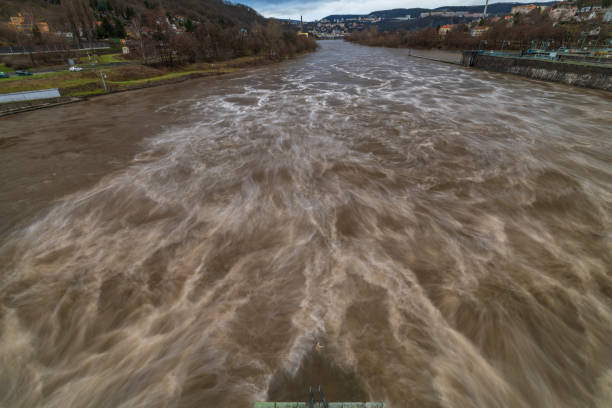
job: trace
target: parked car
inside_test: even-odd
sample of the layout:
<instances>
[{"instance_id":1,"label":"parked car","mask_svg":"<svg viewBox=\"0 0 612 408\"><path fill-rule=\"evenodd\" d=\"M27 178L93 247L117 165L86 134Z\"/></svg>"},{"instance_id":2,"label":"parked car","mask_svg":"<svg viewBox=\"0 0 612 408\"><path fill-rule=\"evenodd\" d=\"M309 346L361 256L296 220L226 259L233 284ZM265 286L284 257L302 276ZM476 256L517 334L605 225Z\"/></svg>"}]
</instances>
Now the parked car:
<instances>
[{"instance_id":1,"label":"parked car","mask_svg":"<svg viewBox=\"0 0 612 408\"><path fill-rule=\"evenodd\" d=\"M7 73L1 72L0 73L0 79L10 78L9 77L9 75Z\"/></svg>"},{"instance_id":2,"label":"parked car","mask_svg":"<svg viewBox=\"0 0 612 408\"><path fill-rule=\"evenodd\" d=\"M83 69L83 68L76 66L71 66L69 69L69 71L74 72L82 71Z\"/></svg>"},{"instance_id":3,"label":"parked car","mask_svg":"<svg viewBox=\"0 0 612 408\"><path fill-rule=\"evenodd\" d=\"M16 70L15 73L16 75L21 76L29 76L34 75L31 72L23 70Z\"/></svg>"}]
</instances>

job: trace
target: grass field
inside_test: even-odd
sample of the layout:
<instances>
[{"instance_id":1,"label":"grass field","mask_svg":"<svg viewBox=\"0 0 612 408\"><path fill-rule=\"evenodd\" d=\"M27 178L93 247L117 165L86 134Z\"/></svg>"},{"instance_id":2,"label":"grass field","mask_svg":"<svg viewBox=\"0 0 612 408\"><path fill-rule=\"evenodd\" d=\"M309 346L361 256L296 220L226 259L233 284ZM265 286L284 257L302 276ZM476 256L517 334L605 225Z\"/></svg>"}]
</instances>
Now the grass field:
<instances>
[{"instance_id":1,"label":"grass field","mask_svg":"<svg viewBox=\"0 0 612 408\"><path fill-rule=\"evenodd\" d=\"M92 71L70 72L63 71L53 73L39 74L27 77L16 77L0 80L0 94L5 93L21 92L53 88L59 88L63 96L84 96L103 92L103 87L100 78L97 73ZM151 72L147 70L140 74L146 77L121 80L106 79L107 84L115 89L123 89L161 82L195 74L208 75L235 72L237 68L224 68L222 69L205 69L189 70L165 73L151 76ZM114 76L121 77L118 73L119 69L109 68L102 71L110 78ZM85 87L91 88L95 83L97 90L81 90ZM130 73L132 77L139 74ZM156 69L153 73L158 73Z\"/></svg>"},{"instance_id":2,"label":"grass field","mask_svg":"<svg viewBox=\"0 0 612 408\"><path fill-rule=\"evenodd\" d=\"M96 54L95 56L92 56L93 62L96 64L107 64L123 62L128 62L122 58L122 54L99 54L101 55ZM81 56L73 59L76 64L85 67L90 65L91 61L90 57L86 56Z\"/></svg>"},{"instance_id":3,"label":"grass field","mask_svg":"<svg viewBox=\"0 0 612 408\"><path fill-rule=\"evenodd\" d=\"M27 77L13 77L6 79L0 80L0 94L5 93L21 92L53 88L70 88L98 82L99 80L95 73L89 72L81 72L75 73L63 71L54 73L40 74Z\"/></svg>"},{"instance_id":4,"label":"grass field","mask_svg":"<svg viewBox=\"0 0 612 408\"><path fill-rule=\"evenodd\" d=\"M96 62L99 64L104 64L122 62L126 62L126 60L122 58L122 54L106 54L102 55L96 55Z\"/></svg>"},{"instance_id":5,"label":"grass field","mask_svg":"<svg viewBox=\"0 0 612 408\"><path fill-rule=\"evenodd\" d=\"M134 64L106 67L101 70L106 76L106 83L112 91L121 90L164 83L192 75L202 76L232 73L246 67L260 65L263 60L259 57L246 57L213 64L207 63L192 64L178 68L156 68L138 64ZM16 76L0 80L0 94L7 93L30 91L54 88L59 88L62 96L87 96L99 94L104 92L103 85L97 70L86 70L78 72L70 72L66 71L38 74L24 77ZM96 56L96 63L101 64L107 64L117 62L124 62L121 54L108 54ZM86 57L74 61L86 69L90 59Z\"/></svg>"},{"instance_id":6,"label":"grass field","mask_svg":"<svg viewBox=\"0 0 612 408\"><path fill-rule=\"evenodd\" d=\"M1 64L0 65L0 72L13 72L14 70L15 69L5 66L7 65Z\"/></svg>"}]
</instances>

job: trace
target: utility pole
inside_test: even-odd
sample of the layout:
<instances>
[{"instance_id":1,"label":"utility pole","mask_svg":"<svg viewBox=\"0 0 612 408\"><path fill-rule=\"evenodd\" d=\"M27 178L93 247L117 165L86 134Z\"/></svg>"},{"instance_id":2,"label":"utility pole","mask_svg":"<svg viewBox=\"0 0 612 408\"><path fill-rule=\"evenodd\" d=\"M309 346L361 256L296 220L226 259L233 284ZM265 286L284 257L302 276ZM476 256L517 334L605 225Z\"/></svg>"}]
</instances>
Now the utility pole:
<instances>
[{"instance_id":1,"label":"utility pole","mask_svg":"<svg viewBox=\"0 0 612 408\"><path fill-rule=\"evenodd\" d=\"M106 74L101 71L98 71L99 74L103 84L105 92L106 93L108 92L108 88L105 80Z\"/></svg>"},{"instance_id":2,"label":"utility pole","mask_svg":"<svg viewBox=\"0 0 612 408\"><path fill-rule=\"evenodd\" d=\"M487 16L488 2L488 0L486 0L486 2L483 15L483 20L486 20Z\"/></svg>"}]
</instances>

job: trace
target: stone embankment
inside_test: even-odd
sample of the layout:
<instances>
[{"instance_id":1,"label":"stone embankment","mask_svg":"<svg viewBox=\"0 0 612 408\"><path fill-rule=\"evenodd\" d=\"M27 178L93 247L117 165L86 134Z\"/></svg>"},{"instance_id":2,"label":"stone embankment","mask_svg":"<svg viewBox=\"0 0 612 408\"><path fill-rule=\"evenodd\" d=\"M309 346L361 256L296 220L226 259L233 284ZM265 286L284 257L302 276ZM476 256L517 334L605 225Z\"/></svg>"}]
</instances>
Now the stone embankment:
<instances>
[{"instance_id":1,"label":"stone embankment","mask_svg":"<svg viewBox=\"0 0 612 408\"><path fill-rule=\"evenodd\" d=\"M489 55L472 51L466 51L462 53L461 65L492 71L519 75L535 79L563 83L571 85L612 91L612 66L566 62L550 60L539 60L528 58L505 56Z\"/></svg>"}]
</instances>

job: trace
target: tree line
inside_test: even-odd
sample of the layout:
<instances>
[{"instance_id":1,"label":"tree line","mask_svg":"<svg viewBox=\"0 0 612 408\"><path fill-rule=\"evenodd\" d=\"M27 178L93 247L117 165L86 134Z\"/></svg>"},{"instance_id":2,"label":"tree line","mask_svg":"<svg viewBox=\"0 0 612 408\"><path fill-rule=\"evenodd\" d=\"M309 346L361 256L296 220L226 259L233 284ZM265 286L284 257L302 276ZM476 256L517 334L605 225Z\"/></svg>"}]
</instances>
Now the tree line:
<instances>
[{"instance_id":1,"label":"tree line","mask_svg":"<svg viewBox=\"0 0 612 408\"><path fill-rule=\"evenodd\" d=\"M276 21L263 18L252 9L242 5L235 5L219 0L105 0L44 0L55 14L59 14L64 34L50 33L42 34L34 24L32 33L20 33L7 27L0 27L0 39L4 38L6 42L28 48L39 46L68 47L72 41L80 46L90 44L100 39L113 38L127 38L127 44L132 52L146 63L163 63L172 64L190 62L223 60L251 55L262 55L273 60L316 49L315 40L298 36L295 28L282 25ZM65 32L72 33L71 39L66 36Z\"/></svg>"},{"instance_id":2,"label":"tree line","mask_svg":"<svg viewBox=\"0 0 612 408\"><path fill-rule=\"evenodd\" d=\"M600 31L595 41L601 42L609 37L609 25L602 24L601 17L579 24L558 24L553 21L547 12L542 13L536 10L526 15L518 14L514 16L511 22L502 20L496 22L488 21L488 30L477 37L471 35L471 28L466 24L457 24L444 35L439 34L439 29L431 27L414 31L398 30L381 32L375 27L359 32L352 33L346 40L364 45L400 48L429 48L452 49L499 49L503 48L520 49L529 48L533 42L546 43L553 48L579 45L586 37L584 33L589 31L596 27L600 27Z\"/></svg>"},{"instance_id":3,"label":"tree line","mask_svg":"<svg viewBox=\"0 0 612 408\"><path fill-rule=\"evenodd\" d=\"M168 19L154 13L145 17L133 19L127 27L131 34L130 49L142 60L146 63L158 62L168 65L202 61L213 62L254 55L263 56L272 60L276 60L315 50L317 46L315 39L299 36L295 30L285 27L275 20L269 20L262 24L255 22L247 27L231 26L223 26L207 19L196 23L185 23L185 30L177 32L172 26ZM147 22L151 20L155 21L155 30L151 31Z\"/></svg>"}]
</instances>

